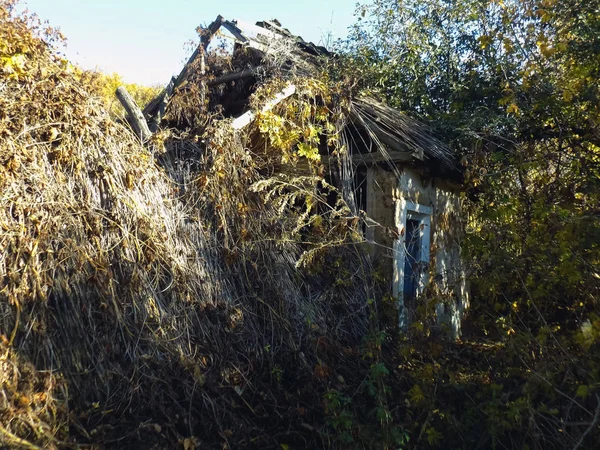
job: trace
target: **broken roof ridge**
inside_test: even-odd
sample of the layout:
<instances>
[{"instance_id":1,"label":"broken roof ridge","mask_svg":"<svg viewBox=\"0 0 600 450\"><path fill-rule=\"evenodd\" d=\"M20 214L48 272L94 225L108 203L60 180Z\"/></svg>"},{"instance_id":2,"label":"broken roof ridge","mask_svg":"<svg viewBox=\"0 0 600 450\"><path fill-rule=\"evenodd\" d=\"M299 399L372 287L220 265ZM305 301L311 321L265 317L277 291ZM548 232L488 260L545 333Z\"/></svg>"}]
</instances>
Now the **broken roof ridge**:
<instances>
[{"instance_id":1,"label":"broken roof ridge","mask_svg":"<svg viewBox=\"0 0 600 450\"><path fill-rule=\"evenodd\" d=\"M332 53L325 48L306 41L282 27L280 22L275 19L259 21L252 24L239 19L228 20L219 14L214 22L200 31L200 44L183 68L179 76L174 78L158 100L154 99L144 113L159 121L169 99L187 79L192 71L192 64L201 57L200 72L203 91L220 84L255 77L269 65L268 59L275 56L285 62L280 66L275 65L289 82L296 76L315 76L321 68L319 57L333 57ZM360 92L352 95L348 117L348 121L365 129L383 156L386 152L386 147L403 158L413 158L420 161L435 160L452 172L459 170L451 149L435 137L431 128L397 109L389 106L368 94ZM207 65L206 60L207 50L213 38L222 27L233 36L237 46L246 47L254 50L263 63L236 69L230 73L222 74L213 79L205 78ZM246 112L233 121L244 126L253 115L251 111Z\"/></svg>"}]
</instances>

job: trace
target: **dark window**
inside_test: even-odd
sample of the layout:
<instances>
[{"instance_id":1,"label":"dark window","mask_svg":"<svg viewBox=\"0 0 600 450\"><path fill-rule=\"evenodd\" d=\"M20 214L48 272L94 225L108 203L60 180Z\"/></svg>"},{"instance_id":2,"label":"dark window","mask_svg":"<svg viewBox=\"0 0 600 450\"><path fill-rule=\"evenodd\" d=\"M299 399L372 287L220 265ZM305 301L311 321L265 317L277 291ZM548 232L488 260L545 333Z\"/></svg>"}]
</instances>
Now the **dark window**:
<instances>
[{"instance_id":1,"label":"dark window","mask_svg":"<svg viewBox=\"0 0 600 450\"><path fill-rule=\"evenodd\" d=\"M404 269L404 286L403 293L406 304L416 298L420 275L420 255L422 243L421 236L421 221L407 218L405 239L406 253Z\"/></svg>"}]
</instances>

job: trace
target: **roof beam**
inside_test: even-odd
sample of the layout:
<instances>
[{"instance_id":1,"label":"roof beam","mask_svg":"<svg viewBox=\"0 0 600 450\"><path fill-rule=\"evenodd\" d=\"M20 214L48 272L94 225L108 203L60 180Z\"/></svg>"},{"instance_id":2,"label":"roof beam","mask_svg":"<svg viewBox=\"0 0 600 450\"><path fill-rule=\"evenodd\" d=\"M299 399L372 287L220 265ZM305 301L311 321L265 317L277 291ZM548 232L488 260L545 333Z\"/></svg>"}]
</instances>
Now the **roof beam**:
<instances>
[{"instance_id":1,"label":"roof beam","mask_svg":"<svg viewBox=\"0 0 600 450\"><path fill-rule=\"evenodd\" d=\"M278 104L295 93L296 89L295 85L291 84L290 85L277 94L273 99L266 103L261 110L262 113L266 112L270 110ZM253 111L248 111L235 119L232 123L232 127L237 130L241 129L248 125L255 119L256 115Z\"/></svg>"},{"instance_id":2,"label":"roof beam","mask_svg":"<svg viewBox=\"0 0 600 450\"><path fill-rule=\"evenodd\" d=\"M414 152L391 150L384 153L379 151L368 153L356 153L352 154L352 160L355 165L366 164L372 164L384 162L391 162L395 163L404 162L410 162L417 158Z\"/></svg>"},{"instance_id":3,"label":"roof beam","mask_svg":"<svg viewBox=\"0 0 600 450\"><path fill-rule=\"evenodd\" d=\"M135 101L128 92L124 86L119 86L116 91L116 96L126 111L127 112L129 121L137 136L144 142L148 140L152 134L141 110Z\"/></svg>"},{"instance_id":4,"label":"roof beam","mask_svg":"<svg viewBox=\"0 0 600 450\"><path fill-rule=\"evenodd\" d=\"M232 81L235 81L240 79L249 77L257 74L262 68L262 66L257 66L259 67L254 67L249 69L245 69L241 71L226 74L208 81L207 84L208 87L214 86Z\"/></svg>"},{"instance_id":5,"label":"roof beam","mask_svg":"<svg viewBox=\"0 0 600 450\"><path fill-rule=\"evenodd\" d=\"M218 15L214 22L211 23L207 28L203 30L200 43L189 59L177 78L174 84L174 89L181 85L186 79L189 74L189 68L199 55L203 56L211 41L213 36L217 33L221 26L225 26L225 19L220 15Z\"/></svg>"}]
</instances>

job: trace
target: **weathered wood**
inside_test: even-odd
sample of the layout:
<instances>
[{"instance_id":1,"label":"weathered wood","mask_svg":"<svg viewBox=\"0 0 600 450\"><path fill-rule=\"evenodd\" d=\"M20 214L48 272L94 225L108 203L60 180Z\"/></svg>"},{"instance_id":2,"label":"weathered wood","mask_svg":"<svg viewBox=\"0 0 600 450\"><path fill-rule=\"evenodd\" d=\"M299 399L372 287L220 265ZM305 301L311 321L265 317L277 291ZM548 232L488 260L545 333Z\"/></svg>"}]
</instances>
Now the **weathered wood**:
<instances>
[{"instance_id":1,"label":"weathered wood","mask_svg":"<svg viewBox=\"0 0 600 450\"><path fill-rule=\"evenodd\" d=\"M203 32L199 46L196 49L190 57L175 81L174 85L174 89L181 85L187 78L189 74L190 65L196 60L199 55L204 55L213 37L224 23L224 18L220 15L218 15L215 21L211 23L207 29Z\"/></svg>"},{"instance_id":2,"label":"weathered wood","mask_svg":"<svg viewBox=\"0 0 600 450\"><path fill-rule=\"evenodd\" d=\"M351 161L354 166L365 165L369 165L388 162L397 163L402 163L414 161L415 159L419 159L415 152L407 150L408 151L401 151L389 150L384 153L378 150L377 151L361 153L353 153L351 156ZM328 155L321 155L322 162L326 165L331 163L336 160Z\"/></svg>"},{"instance_id":3,"label":"weathered wood","mask_svg":"<svg viewBox=\"0 0 600 450\"><path fill-rule=\"evenodd\" d=\"M282 34L275 32L271 30L266 27L260 26L243 21L237 18L234 22L237 29L242 33L244 37L250 40L270 42L269 41L275 39L280 39L282 36Z\"/></svg>"},{"instance_id":4,"label":"weathered wood","mask_svg":"<svg viewBox=\"0 0 600 450\"><path fill-rule=\"evenodd\" d=\"M165 89L165 95L162 100L158 109L157 118L158 124L160 121L164 115L165 110L169 100L173 92L176 80L173 76Z\"/></svg>"},{"instance_id":5,"label":"weathered wood","mask_svg":"<svg viewBox=\"0 0 600 450\"><path fill-rule=\"evenodd\" d=\"M141 110L124 86L120 86L116 91L116 96L127 112L129 121L137 134L143 142L150 138L152 134Z\"/></svg>"},{"instance_id":6,"label":"weathered wood","mask_svg":"<svg viewBox=\"0 0 600 450\"><path fill-rule=\"evenodd\" d=\"M255 43L251 39L247 38L234 22L227 21L220 14L202 34L200 43L188 60L178 76L174 78L164 91L156 98L152 101L144 111L146 115L155 117L151 125L155 128L158 124L163 114L172 92L184 83L189 75L191 65L198 57L202 57L200 71L203 76L206 71L206 64L205 57L206 51L214 35L218 33L221 27L226 28L234 37L239 42L244 44ZM208 82L205 86L212 86L253 75L254 74L247 71L243 71L236 74L227 75ZM202 92L203 97L205 92Z\"/></svg>"},{"instance_id":7,"label":"weathered wood","mask_svg":"<svg viewBox=\"0 0 600 450\"><path fill-rule=\"evenodd\" d=\"M289 97L295 93L296 89L295 85L291 84L279 93L261 109L262 112L266 112L270 110L275 106L285 99ZM240 129L246 126L252 122L256 116L254 112L248 111L242 115L233 120L232 127L235 129Z\"/></svg>"},{"instance_id":8,"label":"weathered wood","mask_svg":"<svg viewBox=\"0 0 600 450\"><path fill-rule=\"evenodd\" d=\"M367 153L356 153L352 155L352 160L354 164L371 164L383 162L392 162L396 163L401 162L409 162L420 158L413 151L404 151L390 150L385 153L378 151Z\"/></svg>"},{"instance_id":9,"label":"weathered wood","mask_svg":"<svg viewBox=\"0 0 600 450\"><path fill-rule=\"evenodd\" d=\"M238 80L252 76L256 74L260 71L261 67L258 67L249 69L245 69L241 71L227 74L208 81L206 86L214 86L225 83Z\"/></svg>"},{"instance_id":10,"label":"weathered wood","mask_svg":"<svg viewBox=\"0 0 600 450\"><path fill-rule=\"evenodd\" d=\"M152 117L148 125L151 132L156 132L164 115L167 106L173 91L175 81L175 77L172 77L168 85L143 111L144 117Z\"/></svg>"},{"instance_id":11,"label":"weathered wood","mask_svg":"<svg viewBox=\"0 0 600 450\"><path fill-rule=\"evenodd\" d=\"M158 108L164 97L165 93L165 89L163 89L160 93L149 102L142 111L145 117L149 117L153 116Z\"/></svg>"},{"instance_id":12,"label":"weathered wood","mask_svg":"<svg viewBox=\"0 0 600 450\"><path fill-rule=\"evenodd\" d=\"M261 36L257 36L253 37L249 35L248 31L254 34L258 34L252 30L252 27L259 29L258 27L242 22L238 20L239 21L224 21L222 26L226 29L233 35L237 43L240 45L256 49L264 53L269 49L267 43L271 40L279 38L277 35L269 30L263 29L260 32ZM259 42L258 37L261 37L263 42Z\"/></svg>"},{"instance_id":13,"label":"weathered wood","mask_svg":"<svg viewBox=\"0 0 600 450\"><path fill-rule=\"evenodd\" d=\"M294 37L288 30L283 28L279 22L275 20L266 20L255 23L258 28L259 27L270 30L274 30L277 33L284 36L292 38Z\"/></svg>"},{"instance_id":14,"label":"weathered wood","mask_svg":"<svg viewBox=\"0 0 600 450\"><path fill-rule=\"evenodd\" d=\"M249 41L248 37L245 36L242 31L237 25L237 24L231 21L226 20L222 22L222 26L226 29L238 40L242 43L245 43Z\"/></svg>"}]
</instances>

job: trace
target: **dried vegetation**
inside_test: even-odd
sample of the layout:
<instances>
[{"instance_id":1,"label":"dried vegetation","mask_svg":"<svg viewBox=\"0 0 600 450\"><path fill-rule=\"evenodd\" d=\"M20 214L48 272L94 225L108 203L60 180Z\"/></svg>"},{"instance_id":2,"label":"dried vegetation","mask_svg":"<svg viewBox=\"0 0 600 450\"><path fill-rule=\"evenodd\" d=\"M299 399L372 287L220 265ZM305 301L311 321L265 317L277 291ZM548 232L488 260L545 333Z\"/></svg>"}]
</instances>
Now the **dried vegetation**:
<instances>
[{"instance_id":1,"label":"dried vegetation","mask_svg":"<svg viewBox=\"0 0 600 450\"><path fill-rule=\"evenodd\" d=\"M201 119L186 119L186 111L208 111L188 99L170 112L173 122L187 120L185 130L160 132L144 147L127 127L111 120L88 74L76 72L52 50L58 34L41 28L34 18L16 15L13 0L1 0L0 5L0 249L0 443L11 448L114 447L132 445L148 447L277 447L282 440L306 447L323 446L311 423L319 419L319 397L312 386L330 378L329 361L334 357L341 368L368 325L367 300L373 296L365 260L356 245L356 220L336 190L324 181L317 150L319 133L328 132L334 145L336 130L327 117L339 117L340 111L329 110L326 88L317 82L297 80L299 95L276 111L262 115L243 133L234 132L218 111L209 111ZM289 164L307 162L299 173L278 173L282 160ZM262 89L276 91L282 82L272 81ZM352 364L347 364L346 382L353 380Z\"/></svg>"}]
</instances>

